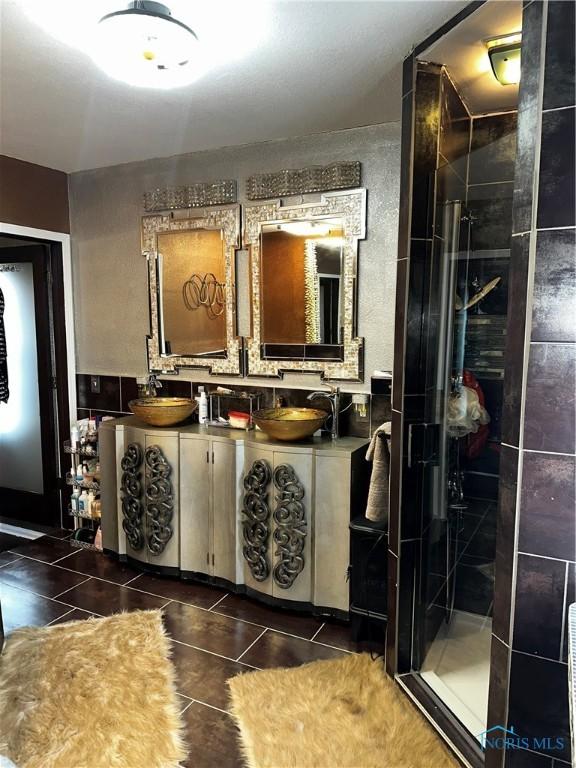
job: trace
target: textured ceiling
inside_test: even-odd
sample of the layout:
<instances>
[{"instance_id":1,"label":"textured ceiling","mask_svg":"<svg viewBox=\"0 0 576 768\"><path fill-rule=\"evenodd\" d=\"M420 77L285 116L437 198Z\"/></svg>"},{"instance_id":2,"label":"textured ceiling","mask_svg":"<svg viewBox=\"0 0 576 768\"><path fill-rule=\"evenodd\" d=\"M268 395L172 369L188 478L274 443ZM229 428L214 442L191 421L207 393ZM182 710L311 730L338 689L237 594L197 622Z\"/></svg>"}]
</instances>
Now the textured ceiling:
<instances>
[{"instance_id":1,"label":"textured ceiling","mask_svg":"<svg viewBox=\"0 0 576 768\"><path fill-rule=\"evenodd\" d=\"M467 4L467 0L334 2L285 0L281 2L192 3L188 0L168 0L175 14L194 25L192 13L201 6L214 17L203 20L206 31L221 43L217 59L195 83L170 91L138 89L107 78L81 49L59 39L64 25L80 24L79 9L110 8L110 0L42 0L57 36L48 33L25 12L31 0L0 0L1 22L0 57L0 153L68 172L201 150L387 122L400 119L401 59L417 44ZM240 19L229 10L233 7L244 12ZM59 29L61 9L68 9Z\"/></svg>"},{"instance_id":2,"label":"textured ceiling","mask_svg":"<svg viewBox=\"0 0 576 768\"><path fill-rule=\"evenodd\" d=\"M471 113L476 114L503 111L516 108L518 99L518 85L510 85L502 86L493 75L484 41L488 38L500 36L520 31L522 26L522 0L496 0L485 4L420 55L421 59L445 65L464 99Z\"/></svg>"}]
</instances>

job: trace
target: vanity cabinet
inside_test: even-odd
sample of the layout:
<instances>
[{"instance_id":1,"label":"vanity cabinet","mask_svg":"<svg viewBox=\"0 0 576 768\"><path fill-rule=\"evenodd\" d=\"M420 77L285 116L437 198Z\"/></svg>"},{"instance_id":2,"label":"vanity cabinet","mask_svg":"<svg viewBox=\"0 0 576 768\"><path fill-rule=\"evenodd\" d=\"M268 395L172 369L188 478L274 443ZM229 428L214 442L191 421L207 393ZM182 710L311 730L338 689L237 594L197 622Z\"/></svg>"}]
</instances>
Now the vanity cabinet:
<instances>
[{"instance_id":1,"label":"vanity cabinet","mask_svg":"<svg viewBox=\"0 0 576 768\"><path fill-rule=\"evenodd\" d=\"M366 441L358 438L342 438L336 441L316 438L300 443L281 443L269 440L263 433L199 427L148 428L132 416L106 423L102 442L102 525L105 550L153 571L211 582L274 604L344 617L348 612L349 524L353 510L361 505L357 500L365 497L365 488L359 488L367 472L355 472L353 467L365 464Z\"/></svg>"}]
</instances>

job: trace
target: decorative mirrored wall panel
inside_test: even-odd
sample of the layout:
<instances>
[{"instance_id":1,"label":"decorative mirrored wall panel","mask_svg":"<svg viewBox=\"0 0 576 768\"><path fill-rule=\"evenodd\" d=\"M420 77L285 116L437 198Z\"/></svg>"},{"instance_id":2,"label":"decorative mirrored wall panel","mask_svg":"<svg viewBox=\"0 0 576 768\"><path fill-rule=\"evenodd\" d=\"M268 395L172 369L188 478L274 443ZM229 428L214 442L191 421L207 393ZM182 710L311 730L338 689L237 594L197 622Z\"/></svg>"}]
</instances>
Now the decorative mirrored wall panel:
<instances>
[{"instance_id":1,"label":"decorative mirrored wall panel","mask_svg":"<svg viewBox=\"0 0 576 768\"><path fill-rule=\"evenodd\" d=\"M263 224L261 238L261 282L262 342L264 346L318 344L341 345L343 340L343 232L341 219L306 222L296 222L281 224Z\"/></svg>"},{"instance_id":2,"label":"decorative mirrored wall panel","mask_svg":"<svg viewBox=\"0 0 576 768\"><path fill-rule=\"evenodd\" d=\"M158 250L157 269L159 283L160 331L161 353L188 357L202 355L225 357L227 344L225 304L226 276L225 250L221 230L198 230L190 231L159 233L157 237Z\"/></svg>"},{"instance_id":3,"label":"decorative mirrored wall panel","mask_svg":"<svg viewBox=\"0 0 576 768\"><path fill-rule=\"evenodd\" d=\"M362 339L356 336L356 286L358 241L365 236L366 192L363 188L344 192L325 193L319 201L285 205L280 201L269 201L245 207L244 246L250 249L252 305L252 337L247 341L248 376L281 376L286 371L320 372L325 379L359 381L362 377Z\"/></svg>"},{"instance_id":4,"label":"decorative mirrored wall panel","mask_svg":"<svg viewBox=\"0 0 576 768\"><path fill-rule=\"evenodd\" d=\"M146 216L142 218L142 236L143 254L148 260L151 330L148 342L149 369L155 372L170 373L182 368L208 368L212 374L240 375L241 371L241 343L237 336L235 316L235 280L234 271L235 251L239 246L240 222L240 210L238 205L205 209L200 216L183 217L173 214Z\"/></svg>"}]
</instances>

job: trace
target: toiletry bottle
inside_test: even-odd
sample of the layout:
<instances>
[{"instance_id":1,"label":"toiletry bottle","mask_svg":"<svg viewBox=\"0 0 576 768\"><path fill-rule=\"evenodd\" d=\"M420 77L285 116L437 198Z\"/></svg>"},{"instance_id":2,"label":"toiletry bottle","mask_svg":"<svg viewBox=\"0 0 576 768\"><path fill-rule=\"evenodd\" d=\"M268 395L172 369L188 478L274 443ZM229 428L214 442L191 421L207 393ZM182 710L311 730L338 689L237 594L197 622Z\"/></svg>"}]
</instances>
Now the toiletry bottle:
<instances>
[{"instance_id":1,"label":"toiletry bottle","mask_svg":"<svg viewBox=\"0 0 576 768\"><path fill-rule=\"evenodd\" d=\"M76 450L78 446L79 440L79 430L77 425L73 425L71 429L70 436L70 444L72 449Z\"/></svg>"},{"instance_id":2,"label":"toiletry bottle","mask_svg":"<svg viewBox=\"0 0 576 768\"><path fill-rule=\"evenodd\" d=\"M78 511L84 513L88 512L88 492L84 489L80 495L78 502Z\"/></svg>"},{"instance_id":3,"label":"toiletry bottle","mask_svg":"<svg viewBox=\"0 0 576 768\"><path fill-rule=\"evenodd\" d=\"M95 500L95 495L93 490L88 491L87 509L87 513L92 517L94 516L93 511L93 507Z\"/></svg>"},{"instance_id":4,"label":"toiletry bottle","mask_svg":"<svg viewBox=\"0 0 576 768\"><path fill-rule=\"evenodd\" d=\"M84 475L83 470L83 465L80 461L76 466L75 480L78 482L82 482L83 480Z\"/></svg>"},{"instance_id":5,"label":"toiletry bottle","mask_svg":"<svg viewBox=\"0 0 576 768\"><path fill-rule=\"evenodd\" d=\"M78 512L79 504L79 489L75 488L71 496L71 508L72 512Z\"/></svg>"},{"instance_id":6,"label":"toiletry bottle","mask_svg":"<svg viewBox=\"0 0 576 768\"><path fill-rule=\"evenodd\" d=\"M199 423L202 424L206 424L208 417L208 403L206 393L203 386L199 386L199 398L197 398L199 405L198 411Z\"/></svg>"}]
</instances>

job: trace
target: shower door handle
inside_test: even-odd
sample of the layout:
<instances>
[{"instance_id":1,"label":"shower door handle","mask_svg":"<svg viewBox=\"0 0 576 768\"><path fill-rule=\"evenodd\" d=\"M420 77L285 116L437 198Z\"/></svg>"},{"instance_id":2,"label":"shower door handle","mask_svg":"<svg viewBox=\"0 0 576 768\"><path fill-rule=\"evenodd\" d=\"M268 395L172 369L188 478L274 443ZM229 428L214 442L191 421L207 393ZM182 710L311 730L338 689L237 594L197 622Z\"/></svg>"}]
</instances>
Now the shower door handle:
<instances>
[{"instance_id":1,"label":"shower door handle","mask_svg":"<svg viewBox=\"0 0 576 768\"><path fill-rule=\"evenodd\" d=\"M440 424L418 423L408 425L407 463L409 468L413 467L417 464L437 464L439 456L440 434Z\"/></svg>"}]
</instances>

